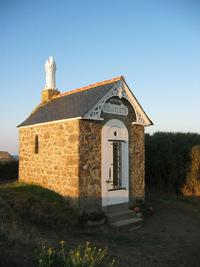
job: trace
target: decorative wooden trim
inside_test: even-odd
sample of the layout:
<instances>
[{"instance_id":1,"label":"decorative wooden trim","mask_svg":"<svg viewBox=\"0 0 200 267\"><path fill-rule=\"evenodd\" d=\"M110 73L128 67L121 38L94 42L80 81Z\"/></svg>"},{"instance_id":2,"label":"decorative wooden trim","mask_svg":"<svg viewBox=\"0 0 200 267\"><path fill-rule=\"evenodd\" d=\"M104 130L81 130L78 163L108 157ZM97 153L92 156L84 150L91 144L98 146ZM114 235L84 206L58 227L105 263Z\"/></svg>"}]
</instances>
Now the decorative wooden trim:
<instances>
[{"instance_id":1,"label":"decorative wooden trim","mask_svg":"<svg viewBox=\"0 0 200 267\"><path fill-rule=\"evenodd\" d=\"M125 98L130 103L134 110L136 114L136 121L132 123L135 124L144 126L148 126L153 124L145 113L137 100L127 85L123 80L120 80L110 91L101 98L99 102L88 111L83 117L83 119L98 120L104 120L101 116L102 111L103 107L106 102L106 101L115 96L118 96L120 99Z\"/></svg>"},{"instance_id":2,"label":"decorative wooden trim","mask_svg":"<svg viewBox=\"0 0 200 267\"><path fill-rule=\"evenodd\" d=\"M137 121L132 123L134 124L145 126L148 126L153 125L152 121L150 120L144 111L136 98L126 83L127 82L123 82L123 86L125 91L126 91L127 95L127 99L131 104L135 111L137 119L135 120Z\"/></svg>"},{"instance_id":3,"label":"decorative wooden trim","mask_svg":"<svg viewBox=\"0 0 200 267\"><path fill-rule=\"evenodd\" d=\"M121 87L121 79L109 92L104 95L98 103L83 116L83 118L87 119L98 120L102 120L101 115L102 109L105 102L109 99L114 96L118 96L118 92L120 87Z\"/></svg>"}]
</instances>

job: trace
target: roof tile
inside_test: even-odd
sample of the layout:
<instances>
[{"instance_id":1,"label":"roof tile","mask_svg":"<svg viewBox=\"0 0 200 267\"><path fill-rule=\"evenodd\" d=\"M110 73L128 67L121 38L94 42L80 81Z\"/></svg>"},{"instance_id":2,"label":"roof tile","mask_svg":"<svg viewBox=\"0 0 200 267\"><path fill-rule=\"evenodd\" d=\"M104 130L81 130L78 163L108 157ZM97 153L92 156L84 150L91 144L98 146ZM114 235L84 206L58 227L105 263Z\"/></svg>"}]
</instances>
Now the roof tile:
<instances>
[{"instance_id":1,"label":"roof tile","mask_svg":"<svg viewBox=\"0 0 200 267\"><path fill-rule=\"evenodd\" d=\"M121 79L125 79L121 76L112 79L97 83L70 91L54 96L50 101L45 104L42 104L37 107L25 121L18 126L19 127L31 125L59 120L71 118L81 117L85 114Z\"/></svg>"}]
</instances>

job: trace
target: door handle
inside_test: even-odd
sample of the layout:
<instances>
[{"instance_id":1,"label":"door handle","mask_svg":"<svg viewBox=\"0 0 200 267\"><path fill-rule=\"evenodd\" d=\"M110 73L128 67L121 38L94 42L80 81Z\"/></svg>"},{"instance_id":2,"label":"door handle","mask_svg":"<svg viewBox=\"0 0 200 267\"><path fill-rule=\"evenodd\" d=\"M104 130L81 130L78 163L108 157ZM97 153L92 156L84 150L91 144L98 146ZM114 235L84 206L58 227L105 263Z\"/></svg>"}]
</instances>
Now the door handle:
<instances>
[{"instance_id":1,"label":"door handle","mask_svg":"<svg viewBox=\"0 0 200 267\"><path fill-rule=\"evenodd\" d=\"M106 179L106 183L112 183L112 180L108 179L107 181Z\"/></svg>"}]
</instances>

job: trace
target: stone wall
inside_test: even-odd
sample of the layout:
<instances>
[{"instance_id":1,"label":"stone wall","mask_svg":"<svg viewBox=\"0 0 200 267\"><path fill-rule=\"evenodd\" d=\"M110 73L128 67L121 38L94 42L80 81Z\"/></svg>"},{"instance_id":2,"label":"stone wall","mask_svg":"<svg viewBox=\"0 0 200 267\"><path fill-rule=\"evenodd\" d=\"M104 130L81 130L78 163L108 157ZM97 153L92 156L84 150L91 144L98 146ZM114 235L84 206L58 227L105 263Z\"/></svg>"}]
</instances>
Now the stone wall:
<instances>
[{"instance_id":1,"label":"stone wall","mask_svg":"<svg viewBox=\"0 0 200 267\"><path fill-rule=\"evenodd\" d=\"M102 124L95 121L80 120L80 148L79 152L80 152L79 180L80 186L79 185L80 191L80 206L83 210L86 208L92 210L101 209L101 138Z\"/></svg>"},{"instance_id":2,"label":"stone wall","mask_svg":"<svg viewBox=\"0 0 200 267\"><path fill-rule=\"evenodd\" d=\"M84 209L101 209L101 134L103 126L105 123L105 121L100 122L92 121L80 120L80 163L79 172L80 178L79 182L80 194L80 206ZM130 188L130 205L137 199L143 199L144 201L145 195L144 187L145 189L144 176L145 167L144 164L144 127L138 125L134 125L122 119L121 119L126 125L128 129L129 135L129 166ZM109 119L114 119L111 115ZM108 120L108 116L106 120Z\"/></svg>"},{"instance_id":3,"label":"stone wall","mask_svg":"<svg viewBox=\"0 0 200 267\"><path fill-rule=\"evenodd\" d=\"M20 147L19 156L20 160L19 169L19 180L24 182L37 184L56 191L64 196L69 196L73 198L77 198L79 194L79 177L78 173L79 157L79 120L71 120L65 122L45 124L28 127L20 128ZM35 144L36 136L38 136L38 153L35 153Z\"/></svg>"},{"instance_id":4,"label":"stone wall","mask_svg":"<svg viewBox=\"0 0 200 267\"><path fill-rule=\"evenodd\" d=\"M103 126L107 120L117 118L111 115L103 121L71 120L63 122L46 124L29 127L20 128L20 150L19 179L24 182L38 184L52 190L54 190L64 196L74 198L77 202L82 210L88 210L101 209L101 134ZM137 199L144 199L144 127L131 124L131 121L123 120L122 116L120 118L126 124L129 134L129 155L130 199L131 203ZM35 153L35 139L38 135L38 153Z\"/></svg>"},{"instance_id":5,"label":"stone wall","mask_svg":"<svg viewBox=\"0 0 200 267\"><path fill-rule=\"evenodd\" d=\"M130 200L131 204L137 199L143 199L144 201L145 195L145 156L144 135L144 128L143 126L135 125L131 125L127 128L129 128L129 165L130 171L129 169L130 179Z\"/></svg>"}]
</instances>

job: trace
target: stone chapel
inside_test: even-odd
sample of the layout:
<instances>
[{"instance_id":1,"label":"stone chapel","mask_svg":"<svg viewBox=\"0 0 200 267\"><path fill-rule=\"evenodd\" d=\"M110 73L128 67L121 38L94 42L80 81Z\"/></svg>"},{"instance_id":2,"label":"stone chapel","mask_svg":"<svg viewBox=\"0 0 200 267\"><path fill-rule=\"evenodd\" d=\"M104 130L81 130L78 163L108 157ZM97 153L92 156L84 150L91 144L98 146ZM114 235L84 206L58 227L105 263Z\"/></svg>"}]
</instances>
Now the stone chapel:
<instances>
[{"instance_id":1,"label":"stone chapel","mask_svg":"<svg viewBox=\"0 0 200 267\"><path fill-rule=\"evenodd\" d=\"M19 181L36 184L55 191L73 201L81 210L100 210L112 205L123 203L130 205L137 199L145 199L145 185L144 178L145 172L144 163L145 159L144 140L144 128L153 124L128 86L123 76L115 78L73 90L61 93L55 88L45 88L42 92L41 102L24 122L19 125L20 150L19 155Z\"/></svg>"}]
</instances>

